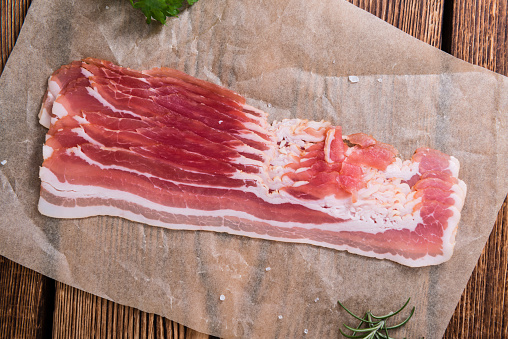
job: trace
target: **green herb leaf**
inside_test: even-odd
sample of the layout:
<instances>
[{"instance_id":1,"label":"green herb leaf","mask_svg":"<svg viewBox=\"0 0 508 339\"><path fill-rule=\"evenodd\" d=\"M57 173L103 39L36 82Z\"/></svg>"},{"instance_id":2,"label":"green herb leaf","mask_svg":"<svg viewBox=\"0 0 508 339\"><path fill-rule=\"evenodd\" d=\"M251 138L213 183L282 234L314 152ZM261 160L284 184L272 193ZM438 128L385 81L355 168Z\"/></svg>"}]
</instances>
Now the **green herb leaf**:
<instances>
[{"instance_id":1,"label":"green herb leaf","mask_svg":"<svg viewBox=\"0 0 508 339\"><path fill-rule=\"evenodd\" d=\"M398 310L394 312L389 313L388 315L382 316L376 316L371 313L371 315L373 318L380 319L385 319L393 316L399 313L406 307L410 300L410 298L408 298L408 299L402 307Z\"/></svg>"},{"instance_id":2,"label":"green herb leaf","mask_svg":"<svg viewBox=\"0 0 508 339\"><path fill-rule=\"evenodd\" d=\"M383 316L375 316L370 311L366 312L363 318L356 315L349 310L338 300L338 304L348 313L357 320L360 320L360 324L356 328L343 324L346 329L352 332L351 336L347 334L340 329L339 330L342 335L347 338L358 339L362 338L365 339L394 339L389 336L388 331L398 328L406 324L410 320L414 313L415 307L412 308L408 317L403 321L397 325L387 326L387 320L400 312L409 304L410 297L399 310L391 312Z\"/></svg>"},{"instance_id":3,"label":"green herb leaf","mask_svg":"<svg viewBox=\"0 0 508 339\"><path fill-rule=\"evenodd\" d=\"M140 9L145 15L147 24L149 24L153 19L160 22L162 24L166 24L166 17L172 17L177 16L180 12L184 5L184 0L129 0L134 9L135 8ZM186 0L187 5L192 5L199 0Z\"/></svg>"}]
</instances>

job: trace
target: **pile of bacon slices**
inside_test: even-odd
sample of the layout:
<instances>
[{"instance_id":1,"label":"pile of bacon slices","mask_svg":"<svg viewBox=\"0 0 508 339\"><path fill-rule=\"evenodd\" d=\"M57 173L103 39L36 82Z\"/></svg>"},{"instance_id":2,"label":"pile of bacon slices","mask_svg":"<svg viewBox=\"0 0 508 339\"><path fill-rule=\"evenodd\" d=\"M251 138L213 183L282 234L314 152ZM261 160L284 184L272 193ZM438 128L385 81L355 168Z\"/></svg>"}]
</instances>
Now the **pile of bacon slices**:
<instances>
[{"instance_id":1,"label":"pile of bacon slices","mask_svg":"<svg viewBox=\"0 0 508 339\"><path fill-rule=\"evenodd\" d=\"M137 72L105 61L89 58L62 67L50 77L48 90L40 112L40 123L49 129L43 149L44 161L40 169L41 187L39 210L45 215L58 218L80 218L97 215L113 215L140 222L174 229L215 231L271 240L312 244L382 259L389 259L408 266L424 266L442 263L451 257L467 186L458 178L459 164L455 158L429 148L419 148L410 160L401 161L394 147L379 142L367 134L342 135L341 127L325 122L290 119L268 124L266 113L247 105L243 97L231 91L166 67Z\"/></svg>"}]
</instances>

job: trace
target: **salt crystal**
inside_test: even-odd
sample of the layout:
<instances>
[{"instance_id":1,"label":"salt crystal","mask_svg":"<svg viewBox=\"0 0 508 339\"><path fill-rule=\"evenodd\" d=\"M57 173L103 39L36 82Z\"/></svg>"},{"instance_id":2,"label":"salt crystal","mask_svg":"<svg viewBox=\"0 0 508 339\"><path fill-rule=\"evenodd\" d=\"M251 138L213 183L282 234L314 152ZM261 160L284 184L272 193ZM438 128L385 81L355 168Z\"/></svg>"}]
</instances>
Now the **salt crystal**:
<instances>
[{"instance_id":1,"label":"salt crystal","mask_svg":"<svg viewBox=\"0 0 508 339\"><path fill-rule=\"evenodd\" d=\"M382 78L380 78L378 79L376 80L381 83L382 82Z\"/></svg>"},{"instance_id":2,"label":"salt crystal","mask_svg":"<svg viewBox=\"0 0 508 339\"><path fill-rule=\"evenodd\" d=\"M350 76L348 77L350 82L355 83L359 82L359 78L356 76Z\"/></svg>"},{"instance_id":3,"label":"salt crystal","mask_svg":"<svg viewBox=\"0 0 508 339\"><path fill-rule=\"evenodd\" d=\"M224 122L221 120L219 120L218 123L221 124Z\"/></svg>"},{"instance_id":4,"label":"salt crystal","mask_svg":"<svg viewBox=\"0 0 508 339\"><path fill-rule=\"evenodd\" d=\"M225 296L224 295L220 295L220 300L223 301L225 300Z\"/></svg>"},{"instance_id":5,"label":"salt crystal","mask_svg":"<svg viewBox=\"0 0 508 339\"><path fill-rule=\"evenodd\" d=\"M7 160L4 160L0 162L1 165L5 165L7 162Z\"/></svg>"},{"instance_id":6,"label":"salt crystal","mask_svg":"<svg viewBox=\"0 0 508 339\"><path fill-rule=\"evenodd\" d=\"M315 302L319 301L319 298L317 298L313 301Z\"/></svg>"},{"instance_id":7,"label":"salt crystal","mask_svg":"<svg viewBox=\"0 0 508 339\"><path fill-rule=\"evenodd\" d=\"M268 102L268 107L271 108L273 106L269 103Z\"/></svg>"},{"instance_id":8,"label":"salt crystal","mask_svg":"<svg viewBox=\"0 0 508 339\"><path fill-rule=\"evenodd\" d=\"M308 333L308 329L304 329L304 334L307 334Z\"/></svg>"},{"instance_id":9,"label":"salt crystal","mask_svg":"<svg viewBox=\"0 0 508 339\"><path fill-rule=\"evenodd\" d=\"M280 315L279 314L278 319L282 319L283 317L284 316Z\"/></svg>"},{"instance_id":10,"label":"salt crystal","mask_svg":"<svg viewBox=\"0 0 508 339\"><path fill-rule=\"evenodd\" d=\"M271 267L265 267L267 268L264 270L269 271L271 270Z\"/></svg>"},{"instance_id":11,"label":"salt crystal","mask_svg":"<svg viewBox=\"0 0 508 339\"><path fill-rule=\"evenodd\" d=\"M106 11L108 8L109 10L109 6L105 6Z\"/></svg>"}]
</instances>

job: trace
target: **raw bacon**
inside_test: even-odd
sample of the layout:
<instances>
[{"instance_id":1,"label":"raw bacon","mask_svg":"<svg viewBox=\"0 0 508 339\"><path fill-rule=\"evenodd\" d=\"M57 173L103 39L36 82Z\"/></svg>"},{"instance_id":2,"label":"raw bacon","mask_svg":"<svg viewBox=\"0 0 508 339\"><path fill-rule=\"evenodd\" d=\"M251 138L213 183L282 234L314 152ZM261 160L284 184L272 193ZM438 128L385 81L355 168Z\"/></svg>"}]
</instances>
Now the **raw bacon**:
<instances>
[{"instance_id":1,"label":"raw bacon","mask_svg":"<svg viewBox=\"0 0 508 339\"><path fill-rule=\"evenodd\" d=\"M459 164L455 158L429 148L419 148L410 160L402 161L393 146L381 143L368 134L342 135L342 128L326 122L289 119L268 124L266 113L248 105L243 97L227 89L167 68L138 71L118 66L103 60L88 58L62 67L51 76L39 116L41 124L49 129L43 149L44 161L40 169L41 189L39 209L42 214L58 218L80 218L98 215L110 215L172 229L205 230L279 241L312 244L381 259L388 259L411 267L440 264L451 257L467 186L458 178Z\"/></svg>"}]
</instances>

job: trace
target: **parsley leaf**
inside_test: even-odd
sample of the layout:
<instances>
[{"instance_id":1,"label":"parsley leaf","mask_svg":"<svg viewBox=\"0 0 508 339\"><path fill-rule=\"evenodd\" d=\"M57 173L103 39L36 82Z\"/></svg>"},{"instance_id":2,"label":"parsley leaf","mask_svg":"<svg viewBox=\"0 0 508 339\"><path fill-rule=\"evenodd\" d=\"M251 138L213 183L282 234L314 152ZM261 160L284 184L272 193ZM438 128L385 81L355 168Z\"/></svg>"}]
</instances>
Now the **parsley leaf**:
<instances>
[{"instance_id":1,"label":"parsley leaf","mask_svg":"<svg viewBox=\"0 0 508 339\"><path fill-rule=\"evenodd\" d=\"M140 9L144 14L147 19L146 21L148 25L152 20L152 18L158 21L162 24L166 23L166 17L176 16L180 13L180 9L184 6L184 0L129 0L131 4L134 8ZM187 5L192 5L199 0L186 0Z\"/></svg>"}]
</instances>

